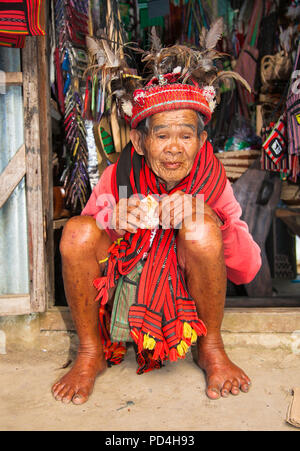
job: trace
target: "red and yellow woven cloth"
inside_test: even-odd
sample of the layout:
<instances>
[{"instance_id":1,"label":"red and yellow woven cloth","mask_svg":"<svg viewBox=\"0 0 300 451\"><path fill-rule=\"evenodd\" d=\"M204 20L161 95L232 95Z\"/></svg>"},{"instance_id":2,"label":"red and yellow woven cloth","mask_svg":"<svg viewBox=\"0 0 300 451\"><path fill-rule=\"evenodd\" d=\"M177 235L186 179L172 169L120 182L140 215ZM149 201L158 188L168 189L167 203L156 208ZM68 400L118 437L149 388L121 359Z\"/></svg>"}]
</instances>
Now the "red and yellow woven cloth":
<instances>
[{"instance_id":1,"label":"red and yellow woven cloth","mask_svg":"<svg viewBox=\"0 0 300 451\"><path fill-rule=\"evenodd\" d=\"M24 48L25 36L31 35L29 36L45 35L45 32L40 24L40 13L43 0L0 0L0 45L4 46Z\"/></svg>"},{"instance_id":2,"label":"red and yellow woven cloth","mask_svg":"<svg viewBox=\"0 0 300 451\"><path fill-rule=\"evenodd\" d=\"M147 255L138 286L136 303L130 307L128 319L132 338L137 345L139 369L138 374L160 366L159 363L167 359L172 361L183 358L191 345L196 342L197 337L206 333L205 325L198 317L195 303L188 292L182 271L178 264L176 248L176 230L157 228L153 238L153 230L140 229L134 234L127 232L121 241L112 245L108 252L108 258L104 275L93 282L99 292L96 299L101 301L101 307L107 305L109 289L115 287L120 276L128 274L142 257ZM226 182L226 176L223 166L215 156L211 145L207 142L198 152L191 171L169 194L181 190L194 196L200 194L204 195L204 200L209 204L215 201L223 192ZM123 151L114 169L112 184L115 201L119 201L118 186L126 186L128 198L131 194L166 194L166 189L147 165L144 158L137 154L133 147L127 146ZM110 351L112 344L107 333L101 331L106 354L109 358L113 357ZM100 324L104 326L104 309L100 308ZM120 361L118 356L116 364Z\"/></svg>"},{"instance_id":3,"label":"red and yellow woven cloth","mask_svg":"<svg viewBox=\"0 0 300 451\"><path fill-rule=\"evenodd\" d=\"M131 336L137 347L138 374L160 367L162 362L167 359L174 361L185 356L190 346L197 341L197 337L206 334L206 327L198 316L195 303L188 292L183 272L178 263L176 245L177 230L157 228L153 230L140 229L134 234L127 232L121 241L113 244L108 252L108 258L104 275L93 282L99 293L96 300L101 299L101 307L108 303L108 291L115 286L120 276L130 273L138 262L147 255L138 285L136 302L129 309L128 320ZM226 178L223 166L215 156L211 145L206 142L195 158L191 172L169 192L147 164L144 157L137 154L134 148L129 145L123 150L114 170L112 178L112 191L116 202L119 202L119 187L126 187L127 199L132 195L151 195L171 194L178 190L194 196L201 194L208 205L217 200L225 188ZM143 119L158 113L176 109L192 109L201 113L205 124L211 119L215 98L215 89L211 86L200 87L193 79L191 84L179 84L180 72L175 72L153 77L145 87L134 91L133 102L128 104L126 119L134 129ZM100 307L100 330L106 355L111 362L120 363L120 352L114 360L114 353L118 348L110 341L109 336L105 331L104 310Z\"/></svg>"}]
</instances>

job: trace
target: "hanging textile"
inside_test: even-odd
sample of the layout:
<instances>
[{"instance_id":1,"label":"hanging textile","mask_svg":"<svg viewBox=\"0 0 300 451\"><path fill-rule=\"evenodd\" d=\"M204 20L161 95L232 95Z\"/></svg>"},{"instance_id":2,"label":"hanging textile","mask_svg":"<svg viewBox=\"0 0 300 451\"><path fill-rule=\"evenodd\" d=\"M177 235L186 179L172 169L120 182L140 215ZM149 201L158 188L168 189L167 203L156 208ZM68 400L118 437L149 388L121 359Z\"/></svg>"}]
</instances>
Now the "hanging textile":
<instances>
[{"instance_id":1,"label":"hanging textile","mask_svg":"<svg viewBox=\"0 0 300 451\"><path fill-rule=\"evenodd\" d=\"M291 82L289 93L288 93L286 106L287 110L287 127L289 142L288 150L291 155L300 155L300 101L299 82L297 83L294 78ZM300 70L300 41L299 41L296 55L295 60L293 74Z\"/></svg>"},{"instance_id":2,"label":"hanging textile","mask_svg":"<svg viewBox=\"0 0 300 451\"><path fill-rule=\"evenodd\" d=\"M288 152L288 139L286 135L286 117L284 114L276 124L272 121L267 127L263 127L261 132L264 142L263 151L261 155L261 169L273 172L279 173L282 179L284 180L288 179L294 182L297 182L297 176L300 172L299 163L299 158L297 155L293 155Z\"/></svg>"},{"instance_id":3,"label":"hanging textile","mask_svg":"<svg viewBox=\"0 0 300 451\"><path fill-rule=\"evenodd\" d=\"M181 38L181 43L189 42L189 44L198 45L202 26L209 30L211 23L211 18L207 10L208 6L204 7L204 2L192 0L189 0L186 5L184 9L183 20L183 32Z\"/></svg>"},{"instance_id":4,"label":"hanging textile","mask_svg":"<svg viewBox=\"0 0 300 451\"><path fill-rule=\"evenodd\" d=\"M273 111L272 118L279 116L278 119L269 120L267 124L262 127L261 134L263 142L261 157L261 169L273 172L280 173L282 178L285 179L290 175L292 169L293 163L291 156L288 155L287 148L286 123L286 116L284 110L284 105L285 95L283 95L282 100L276 109Z\"/></svg>"},{"instance_id":5,"label":"hanging textile","mask_svg":"<svg viewBox=\"0 0 300 451\"><path fill-rule=\"evenodd\" d=\"M286 104L287 129L288 141L288 153L292 161L292 169L291 180L295 182L297 181L297 178L300 174L300 106L300 102L299 83L292 78ZM294 69L292 75L299 72L300 64L300 42L298 39L298 44L297 51L294 64Z\"/></svg>"},{"instance_id":6,"label":"hanging textile","mask_svg":"<svg viewBox=\"0 0 300 451\"><path fill-rule=\"evenodd\" d=\"M40 24L40 13L43 0L20 0L8 1L0 0L0 45L11 47L17 47L21 48L24 47L25 41L25 36L30 35L30 36L45 35L45 32Z\"/></svg>"},{"instance_id":7,"label":"hanging textile","mask_svg":"<svg viewBox=\"0 0 300 451\"><path fill-rule=\"evenodd\" d=\"M16 48L24 48L25 44L25 36L10 35L8 34L0 33L0 46Z\"/></svg>"},{"instance_id":8,"label":"hanging textile","mask_svg":"<svg viewBox=\"0 0 300 451\"><path fill-rule=\"evenodd\" d=\"M127 79L129 83L132 77L141 78L135 75L135 71L128 67L124 53L125 34L123 28L117 0L108 0L103 2L103 14L105 13L106 25L101 35L101 39L90 36L86 39L90 62L89 66L86 72L86 82L84 112L84 118L90 119L94 122L95 126L94 130L97 142L100 144L100 152L104 157L108 164L116 162L119 155L130 139L129 135L130 129L128 125L119 114L118 101L118 92L123 89ZM116 86L117 82L115 76L121 69L123 73L123 87Z\"/></svg>"},{"instance_id":9,"label":"hanging textile","mask_svg":"<svg viewBox=\"0 0 300 451\"><path fill-rule=\"evenodd\" d=\"M257 48L257 44L259 33L259 28L263 13L263 2L256 0L254 6L248 31L243 47L239 55L235 69L238 73L246 79L251 87L252 91L254 91L254 87L256 75L259 52ZM238 86L240 101L243 114L246 118L249 118L249 114L248 105L254 101L253 94L249 94L240 86Z\"/></svg>"},{"instance_id":10,"label":"hanging textile","mask_svg":"<svg viewBox=\"0 0 300 451\"><path fill-rule=\"evenodd\" d=\"M283 179L289 178L290 181L297 182L297 178L300 174L300 165L299 161L300 151L300 95L297 88L297 82L293 79L293 75L299 67L300 61L300 44L298 43L293 72L290 81L286 86L285 92L283 93L281 101L273 113L274 117L282 102L284 109L277 123L270 122L269 126L262 129L262 133L265 139L263 147L264 151L261 158L261 165L262 169L280 173Z\"/></svg>"},{"instance_id":11,"label":"hanging textile","mask_svg":"<svg viewBox=\"0 0 300 451\"><path fill-rule=\"evenodd\" d=\"M287 143L286 134L285 117L282 115L274 126L270 134L267 139L263 144L263 149L273 162L277 165L286 153Z\"/></svg>"},{"instance_id":12,"label":"hanging textile","mask_svg":"<svg viewBox=\"0 0 300 451\"><path fill-rule=\"evenodd\" d=\"M91 189L88 171L88 154L86 125L83 116L84 101L81 91L84 82L83 75L86 68L88 59L85 49L85 38L88 33L88 2L84 0L56 0L54 13L55 19L55 30L56 46L54 54L56 73L56 91L57 99L61 112L64 117L64 130L65 134L64 141L66 166L61 176L61 182L66 192L65 203L66 207L74 214L79 214L85 205L91 193Z\"/></svg>"}]
</instances>

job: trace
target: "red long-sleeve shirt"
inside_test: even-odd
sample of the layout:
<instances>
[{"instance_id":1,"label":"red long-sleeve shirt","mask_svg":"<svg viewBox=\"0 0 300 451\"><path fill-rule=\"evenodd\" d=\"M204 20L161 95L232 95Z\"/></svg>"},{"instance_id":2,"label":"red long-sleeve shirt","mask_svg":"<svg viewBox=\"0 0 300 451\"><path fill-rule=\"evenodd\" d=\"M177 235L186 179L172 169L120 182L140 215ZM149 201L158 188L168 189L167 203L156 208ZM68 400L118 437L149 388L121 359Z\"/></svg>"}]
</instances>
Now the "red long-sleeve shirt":
<instances>
[{"instance_id":1,"label":"red long-sleeve shirt","mask_svg":"<svg viewBox=\"0 0 300 451\"><path fill-rule=\"evenodd\" d=\"M225 262L227 270L227 278L236 284L246 284L253 280L261 266L261 260L260 249L253 239L249 232L247 224L240 219L242 211L240 206L235 197L230 182L227 181L224 191L217 201L210 205L213 210L222 217L223 224L221 228L223 243ZM95 187L84 209L81 214L94 217L99 227L106 230L112 240L114 240L119 237L114 230L109 227L114 205L114 198L112 193L111 184L112 171L114 165L110 165L104 171L98 183Z\"/></svg>"}]
</instances>

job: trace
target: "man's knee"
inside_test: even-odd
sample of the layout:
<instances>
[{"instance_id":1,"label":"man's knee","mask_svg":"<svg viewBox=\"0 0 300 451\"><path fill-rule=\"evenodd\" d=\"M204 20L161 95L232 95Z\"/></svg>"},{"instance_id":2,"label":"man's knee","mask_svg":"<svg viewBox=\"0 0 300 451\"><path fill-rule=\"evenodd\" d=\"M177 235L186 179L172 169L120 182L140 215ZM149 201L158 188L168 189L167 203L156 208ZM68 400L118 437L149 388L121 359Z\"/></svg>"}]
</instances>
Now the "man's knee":
<instances>
[{"instance_id":1,"label":"man's knee","mask_svg":"<svg viewBox=\"0 0 300 451\"><path fill-rule=\"evenodd\" d=\"M223 244L221 231L219 226L211 216L204 214L200 219L195 221L191 217L185 220L182 227L179 231L178 238L178 245L182 247L190 252L195 253L200 256L201 254L208 257L213 255L215 256L223 252Z\"/></svg>"},{"instance_id":2,"label":"man's knee","mask_svg":"<svg viewBox=\"0 0 300 451\"><path fill-rule=\"evenodd\" d=\"M65 257L84 252L94 249L97 243L101 238L105 231L99 229L94 218L90 216L75 216L68 220L63 230L62 237L60 243L60 251L62 256Z\"/></svg>"}]
</instances>

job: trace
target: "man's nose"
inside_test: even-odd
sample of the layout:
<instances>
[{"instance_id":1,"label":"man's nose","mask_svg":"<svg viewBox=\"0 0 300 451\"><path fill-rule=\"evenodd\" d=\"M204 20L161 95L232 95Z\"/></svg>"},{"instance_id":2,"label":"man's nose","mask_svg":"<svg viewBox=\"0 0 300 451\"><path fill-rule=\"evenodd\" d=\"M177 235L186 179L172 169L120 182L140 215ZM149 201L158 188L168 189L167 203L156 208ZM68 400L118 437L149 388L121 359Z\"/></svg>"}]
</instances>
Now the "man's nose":
<instances>
[{"instance_id":1,"label":"man's nose","mask_svg":"<svg viewBox=\"0 0 300 451\"><path fill-rule=\"evenodd\" d=\"M172 153L181 153L182 151L182 146L179 139L175 136L170 138L170 141L166 149Z\"/></svg>"}]
</instances>

